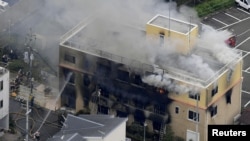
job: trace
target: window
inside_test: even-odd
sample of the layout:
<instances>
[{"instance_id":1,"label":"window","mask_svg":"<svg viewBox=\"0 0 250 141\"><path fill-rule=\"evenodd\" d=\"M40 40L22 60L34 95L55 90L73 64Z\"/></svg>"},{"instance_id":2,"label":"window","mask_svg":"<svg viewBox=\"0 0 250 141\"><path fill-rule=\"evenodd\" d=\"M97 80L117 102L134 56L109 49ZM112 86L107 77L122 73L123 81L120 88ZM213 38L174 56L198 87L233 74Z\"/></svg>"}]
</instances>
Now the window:
<instances>
[{"instance_id":1,"label":"window","mask_svg":"<svg viewBox=\"0 0 250 141\"><path fill-rule=\"evenodd\" d=\"M232 89L231 89L227 91L226 94L226 102L227 104L231 104L231 101Z\"/></svg>"},{"instance_id":2,"label":"window","mask_svg":"<svg viewBox=\"0 0 250 141\"><path fill-rule=\"evenodd\" d=\"M134 75L133 75L132 79L132 83L139 85L143 84L142 83L141 76L137 74L136 74Z\"/></svg>"},{"instance_id":3,"label":"window","mask_svg":"<svg viewBox=\"0 0 250 141\"><path fill-rule=\"evenodd\" d=\"M109 114L109 108L105 106L99 105L98 106L98 113L103 114Z\"/></svg>"},{"instance_id":4,"label":"window","mask_svg":"<svg viewBox=\"0 0 250 141\"><path fill-rule=\"evenodd\" d=\"M160 46L163 46L164 44L164 42L165 38L164 40L165 35L162 31L159 36L160 38Z\"/></svg>"},{"instance_id":5,"label":"window","mask_svg":"<svg viewBox=\"0 0 250 141\"><path fill-rule=\"evenodd\" d=\"M197 113L193 111L189 110L188 115L188 119L195 121L199 121L199 113Z\"/></svg>"},{"instance_id":6,"label":"window","mask_svg":"<svg viewBox=\"0 0 250 141\"><path fill-rule=\"evenodd\" d=\"M189 98L197 100L200 100L200 94L198 93L194 94L193 92L189 92Z\"/></svg>"},{"instance_id":7,"label":"window","mask_svg":"<svg viewBox=\"0 0 250 141\"><path fill-rule=\"evenodd\" d=\"M1 80L0 83L0 90L3 90L3 80Z\"/></svg>"},{"instance_id":8,"label":"window","mask_svg":"<svg viewBox=\"0 0 250 141\"><path fill-rule=\"evenodd\" d=\"M217 106L213 106L215 107L210 107L211 118L212 117L214 116L217 115Z\"/></svg>"},{"instance_id":9,"label":"window","mask_svg":"<svg viewBox=\"0 0 250 141\"><path fill-rule=\"evenodd\" d=\"M72 63L75 63L75 57L67 54L64 55L64 60Z\"/></svg>"},{"instance_id":10,"label":"window","mask_svg":"<svg viewBox=\"0 0 250 141\"><path fill-rule=\"evenodd\" d=\"M70 75L69 83L70 83L74 84L75 78L75 74L70 70L66 68L64 68L63 71L65 79L67 79L68 78L70 73L72 73L71 77Z\"/></svg>"},{"instance_id":11,"label":"window","mask_svg":"<svg viewBox=\"0 0 250 141\"><path fill-rule=\"evenodd\" d=\"M0 108L4 107L3 106L3 100L1 100L0 103Z\"/></svg>"},{"instance_id":12,"label":"window","mask_svg":"<svg viewBox=\"0 0 250 141\"><path fill-rule=\"evenodd\" d=\"M175 107L175 113L178 114L179 112L179 107Z\"/></svg>"},{"instance_id":13,"label":"window","mask_svg":"<svg viewBox=\"0 0 250 141\"><path fill-rule=\"evenodd\" d=\"M129 72L122 70L118 70L117 74L118 72L118 76L117 76L119 80L120 80L124 81L129 82Z\"/></svg>"},{"instance_id":14,"label":"window","mask_svg":"<svg viewBox=\"0 0 250 141\"><path fill-rule=\"evenodd\" d=\"M164 104L157 104L155 105L154 106L154 113L159 114L160 114L164 115L166 112L166 108Z\"/></svg>"},{"instance_id":15,"label":"window","mask_svg":"<svg viewBox=\"0 0 250 141\"><path fill-rule=\"evenodd\" d=\"M215 83L212 90L211 94L212 98L217 92L218 94L218 87L217 83Z\"/></svg>"},{"instance_id":16,"label":"window","mask_svg":"<svg viewBox=\"0 0 250 141\"><path fill-rule=\"evenodd\" d=\"M107 65L97 62L96 74L99 76L105 77L103 76L108 77L110 75L111 71L111 67Z\"/></svg>"}]
</instances>

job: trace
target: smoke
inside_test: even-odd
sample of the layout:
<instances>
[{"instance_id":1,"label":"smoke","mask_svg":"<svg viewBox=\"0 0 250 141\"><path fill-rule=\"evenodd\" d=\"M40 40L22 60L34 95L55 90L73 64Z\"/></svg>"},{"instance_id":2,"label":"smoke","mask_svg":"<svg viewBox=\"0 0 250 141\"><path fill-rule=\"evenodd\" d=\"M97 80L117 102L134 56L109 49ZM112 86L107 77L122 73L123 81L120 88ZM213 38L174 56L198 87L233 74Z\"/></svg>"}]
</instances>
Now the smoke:
<instances>
[{"instance_id":1,"label":"smoke","mask_svg":"<svg viewBox=\"0 0 250 141\"><path fill-rule=\"evenodd\" d=\"M146 76L145 75L142 79L143 82L153 86L162 88L172 92L176 92L178 94L182 94L187 93L191 91L195 93L196 92L198 92L198 87L185 84L180 84L175 81L175 80L170 78L168 74L162 73L164 74L155 73L157 74L153 74Z\"/></svg>"},{"instance_id":2,"label":"smoke","mask_svg":"<svg viewBox=\"0 0 250 141\"><path fill-rule=\"evenodd\" d=\"M34 31L41 36L40 40L47 40L45 41L41 41L45 46L41 52L57 67L59 55L58 51L59 38L71 28L78 24L82 20L91 15L96 17L95 22L91 23L84 31L78 34L71 39L70 40L83 45L86 46L86 41L89 45L89 47L105 51L134 60L138 60L143 63L151 65L156 65L163 68L167 68L170 66L183 70L192 74L196 77L202 79L206 79L213 75L214 71L202 58L202 56L194 55L179 55L176 53L175 46L177 41L166 41L168 44L164 48L159 46L159 45L156 41L146 40L145 33L145 26L148 21L157 14L161 14L173 18L197 24L201 22L194 10L186 6L176 7L176 2L166 2L163 0L107 0L59 0L44 0L44 5L38 12L43 21L34 27ZM206 30L201 33L201 37L198 41L199 46L208 48L212 53L220 62L227 63L234 54L226 45L224 42L229 34L227 31ZM150 75L143 78L144 82L154 86L161 87L171 90L181 92L186 92L193 89L184 85L177 85L165 74L158 74L156 75ZM141 66L136 64L135 66L144 69ZM35 46L44 46L39 44ZM134 63L137 61L132 61L130 63ZM176 25L170 25L173 27Z\"/></svg>"},{"instance_id":3,"label":"smoke","mask_svg":"<svg viewBox=\"0 0 250 141\"><path fill-rule=\"evenodd\" d=\"M227 40L232 36L232 33L230 31L226 30L219 31L209 26L207 26L203 25L203 30L202 30L200 38L198 38L197 44L200 46L205 48L209 50L214 57L218 59L218 61L224 64L228 64L238 56L235 51L235 50L229 48L227 44L224 42Z\"/></svg>"}]
</instances>

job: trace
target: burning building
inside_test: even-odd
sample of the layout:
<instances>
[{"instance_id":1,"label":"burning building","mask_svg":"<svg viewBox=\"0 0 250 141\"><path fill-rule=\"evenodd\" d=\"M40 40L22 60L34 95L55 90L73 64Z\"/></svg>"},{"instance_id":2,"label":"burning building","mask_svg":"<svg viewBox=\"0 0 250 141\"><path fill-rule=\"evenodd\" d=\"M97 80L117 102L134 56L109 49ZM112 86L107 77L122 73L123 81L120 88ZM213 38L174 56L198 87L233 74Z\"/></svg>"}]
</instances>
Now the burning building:
<instances>
[{"instance_id":1,"label":"burning building","mask_svg":"<svg viewBox=\"0 0 250 141\"><path fill-rule=\"evenodd\" d=\"M66 86L62 84L60 86L63 90L61 97L61 106L76 112L88 109L91 114L111 114L120 117L128 117L128 125L135 123L147 123L149 131L164 134L166 124L170 125L176 135L187 140L207 140L207 124L232 124L241 110L242 57L241 52L235 49L227 48L223 39L220 44L206 43L203 39L210 35L199 35L198 25L162 15L156 15L145 24L145 29L115 21L105 21L100 17L96 16L83 21L67 33L61 38L60 45L59 72L60 82L64 83L69 74L72 74ZM225 49L220 47L225 45Z\"/></svg>"}]
</instances>

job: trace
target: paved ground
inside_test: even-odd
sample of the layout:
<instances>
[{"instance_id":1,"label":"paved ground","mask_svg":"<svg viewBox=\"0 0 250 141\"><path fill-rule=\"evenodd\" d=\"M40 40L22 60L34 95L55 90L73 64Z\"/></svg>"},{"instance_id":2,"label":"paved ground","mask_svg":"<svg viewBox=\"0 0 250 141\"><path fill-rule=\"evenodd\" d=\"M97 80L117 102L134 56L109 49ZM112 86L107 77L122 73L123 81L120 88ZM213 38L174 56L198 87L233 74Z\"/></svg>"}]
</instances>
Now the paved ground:
<instances>
[{"instance_id":1,"label":"paved ground","mask_svg":"<svg viewBox=\"0 0 250 141\"><path fill-rule=\"evenodd\" d=\"M212 26L214 28L218 30L222 30L227 29L231 31L235 34L237 39L237 43L235 48L242 51L243 53L243 61L244 61L243 65L243 69L242 73L243 77L242 92L242 107L246 108L250 107L250 89L249 85L250 81L250 47L249 49L250 43L250 27L249 29L250 21L250 13L240 8L235 7L231 7L231 8L225 10L214 14L210 16L205 18L202 22L203 24Z\"/></svg>"}]
</instances>

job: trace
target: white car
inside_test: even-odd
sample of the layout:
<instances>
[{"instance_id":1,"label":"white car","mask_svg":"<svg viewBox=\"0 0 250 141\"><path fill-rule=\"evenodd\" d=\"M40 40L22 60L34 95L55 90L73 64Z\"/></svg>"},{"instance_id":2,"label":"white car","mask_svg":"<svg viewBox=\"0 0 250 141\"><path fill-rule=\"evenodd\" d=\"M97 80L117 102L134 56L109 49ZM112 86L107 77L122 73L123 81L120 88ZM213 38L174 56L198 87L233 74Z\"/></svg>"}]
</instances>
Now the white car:
<instances>
[{"instance_id":1,"label":"white car","mask_svg":"<svg viewBox=\"0 0 250 141\"><path fill-rule=\"evenodd\" d=\"M250 12L250 0L235 0L235 3L236 5L245 9L249 12Z\"/></svg>"}]
</instances>

